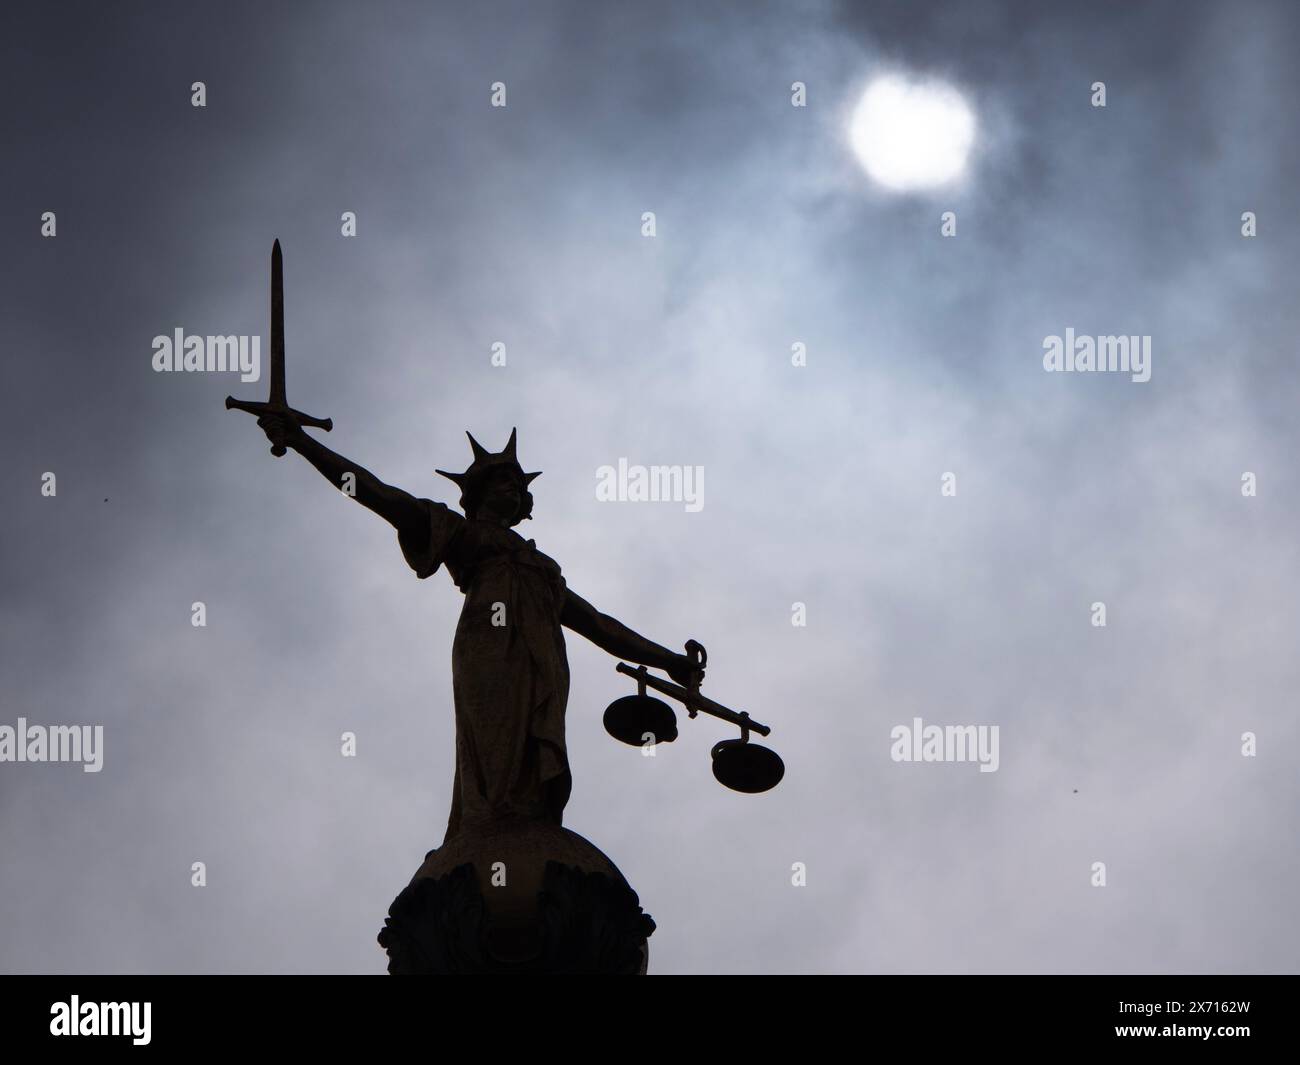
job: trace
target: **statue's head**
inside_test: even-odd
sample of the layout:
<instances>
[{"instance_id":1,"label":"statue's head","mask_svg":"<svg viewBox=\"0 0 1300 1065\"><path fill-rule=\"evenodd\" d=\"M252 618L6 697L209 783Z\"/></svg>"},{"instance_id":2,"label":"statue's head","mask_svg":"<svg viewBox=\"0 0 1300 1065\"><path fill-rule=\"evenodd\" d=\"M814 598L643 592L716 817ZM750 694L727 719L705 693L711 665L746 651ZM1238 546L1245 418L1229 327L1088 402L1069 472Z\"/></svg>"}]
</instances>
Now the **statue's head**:
<instances>
[{"instance_id":1,"label":"statue's head","mask_svg":"<svg viewBox=\"0 0 1300 1065\"><path fill-rule=\"evenodd\" d=\"M511 526L531 517L533 502L528 486L541 472L525 473L516 459L516 432L513 428L508 443L501 453L490 453L467 432L474 456L471 466L460 475L441 470L435 471L456 483L461 490L459 505L468 518L485 520Z\"/></svg>"}]
</instances>

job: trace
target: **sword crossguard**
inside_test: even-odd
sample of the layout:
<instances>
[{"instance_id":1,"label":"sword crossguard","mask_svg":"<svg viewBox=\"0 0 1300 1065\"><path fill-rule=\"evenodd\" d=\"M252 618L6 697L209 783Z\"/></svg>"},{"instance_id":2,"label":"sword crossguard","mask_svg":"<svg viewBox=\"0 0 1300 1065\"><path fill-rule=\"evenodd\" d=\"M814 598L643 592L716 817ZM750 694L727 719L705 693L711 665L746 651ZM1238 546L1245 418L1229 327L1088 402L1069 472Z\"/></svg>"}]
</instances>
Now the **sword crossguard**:
<instances>
[{"instance_id":1,"label":"sword crossguard","mask_svg":"<svg viewBox=\"0 0 1300 1065\"><path fill-rule=\"evenodd\" d=\"M226 409L237 409L258 417L269 414L293 419L298 425L317 428L327 431L332 431L332 419L328 418L320 419L286 406L267 402L244 401L228 395L225 402ZM282 457L288 449L281 443L275 442L270 450L275 457Z\"/></svg>"}]
</instances>

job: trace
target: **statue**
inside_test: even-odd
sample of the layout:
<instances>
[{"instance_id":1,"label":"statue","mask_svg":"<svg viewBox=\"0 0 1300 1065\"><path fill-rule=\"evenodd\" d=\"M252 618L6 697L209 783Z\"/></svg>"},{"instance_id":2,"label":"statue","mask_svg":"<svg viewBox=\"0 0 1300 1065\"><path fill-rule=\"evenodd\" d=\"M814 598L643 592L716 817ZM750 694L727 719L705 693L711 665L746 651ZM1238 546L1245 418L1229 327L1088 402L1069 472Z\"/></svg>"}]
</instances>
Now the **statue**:
<instances>
[{"instance_id":1,"label":"statue","mask_svg":"<svg viewBox=\"0 0 1300 1065\"><path fill-rule=\"evenodd\" d=\"M436 471L457 485L461 512L393 486L306 434L305 425L330 431L333 423L291 409L285 396L282 258L278 240L272 256L272 325L270 402L263 404L227 399L227 406L254 413L278 456L294 450L331 482L394 527L404 559L421 580L444 568L465 598L451 651L456 737L455 777L446 833L394 905L379 941L390 951L390 972L644 972L646 938L655 927L614 865L589 842L561 826L572 783L564 735L569 676L563 629L576 632L612 655L641 664L640 671L618 668L640 679L640 694L622 701L645 699L646 667L661 669L681 688L650 677L651 686L684 699L690 691L710 713L766 734L767 728L697 696L705 661L693 641L677 654L600 611L567 586L559 565L514 529L533 512L531 484L539 475L520 466L514 429L501 452L490 452L469 435L473 461L463 473Z\"/></svg>"}]
</instances>

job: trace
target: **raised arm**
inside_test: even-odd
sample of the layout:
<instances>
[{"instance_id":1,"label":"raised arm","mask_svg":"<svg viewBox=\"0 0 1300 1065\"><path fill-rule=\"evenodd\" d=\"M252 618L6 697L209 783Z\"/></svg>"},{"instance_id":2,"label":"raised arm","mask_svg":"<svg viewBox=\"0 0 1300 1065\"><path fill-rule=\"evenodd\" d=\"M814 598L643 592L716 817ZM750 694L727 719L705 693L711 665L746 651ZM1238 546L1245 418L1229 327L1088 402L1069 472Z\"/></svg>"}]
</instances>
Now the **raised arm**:
<instances>
[{"instance_id":1,"label":"raised arm","mask_svg":"<svg viewBox=\"0 0 1300 1065\"><path fill-rule=\"evenodd\" d=\"M400 531L420 532L428 520L415 497L401 489L384 483L366 469L338 454L308 435L292 418L265 415L257 421L270 438L301 454L330 482L342 490L348 474L352 474L353 482L348 491L357 501L383 518Z\"/></svg>"},{"instance_id":2,"label":"raised arm","mask_svg":"<svg viewBox=\"0 0 1300 1065\"><path fill-rule=\"evenodd\" d=\"M673 679L684 686L689 685L692 673L692 660L685 655L676 653L645 638L610 616L599 612L594 606L569 589L561 612L561 621L564 626L583 636L611 655L640 664L665 670ZM696 674L702 679L703 669Z\"/></svg>"}]
</instances>

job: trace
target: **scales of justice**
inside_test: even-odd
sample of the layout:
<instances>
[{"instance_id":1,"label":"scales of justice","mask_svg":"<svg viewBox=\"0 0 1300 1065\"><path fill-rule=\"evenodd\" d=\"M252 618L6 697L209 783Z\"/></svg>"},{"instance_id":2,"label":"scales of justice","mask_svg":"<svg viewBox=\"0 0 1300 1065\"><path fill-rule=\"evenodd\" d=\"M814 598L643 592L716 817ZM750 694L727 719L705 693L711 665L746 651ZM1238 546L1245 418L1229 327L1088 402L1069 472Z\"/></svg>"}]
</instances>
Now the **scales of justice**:
<instances>
[{"instance_id":1,"label":"scales of justice","mask_svg":"<svg viewBox=\"0 0 1300 1065\"><path fill-rule=\"evenodd\" d=\"M718 742L711 751L714 778L730 789L751 794L772 789L785 773L779 755L749 739L771 729L699 694L708 655L693 639L680 654L647 639L596 608L567 587L558 564L513 530L532 513L531 474L518 463L514 430L502 452L490 452L469 436L474 461L463 473L436 471L458 485L461 513L391 486L307 434L304 426L330 431L333 422L292 409L285 398L283 259L278 240L272 251L270 397L265 403L226 398L226 407L256 415L278 458L294 449L331 482L395 527L402 555L421 580L444 567L465 599L453 643L452 665L456 731L456 769L447 833L392 904L379 938L394 974L545 973L645 973L653 922L614 863L586 839L561 825L571 783L564 733L569 677L563 629L574 631L621 660L615 670L635 680L638 690L611 703L603 717L611 736L634 747L675 741L677 716L669 704L646 693L648 688L682 704L692 719L701 713L739 726L740 736Z\"/></svg>"}]
</instances>

